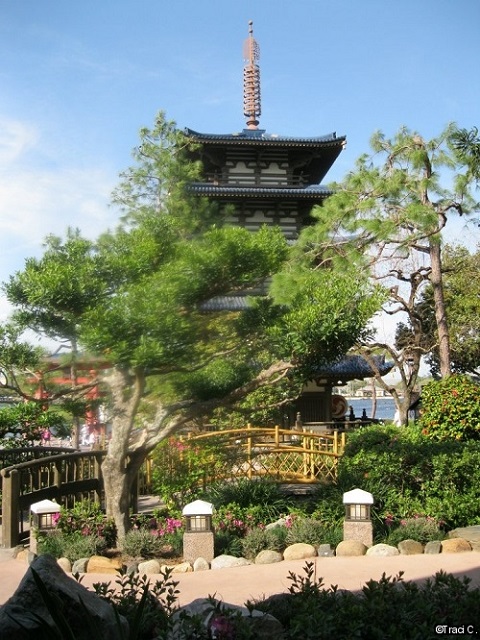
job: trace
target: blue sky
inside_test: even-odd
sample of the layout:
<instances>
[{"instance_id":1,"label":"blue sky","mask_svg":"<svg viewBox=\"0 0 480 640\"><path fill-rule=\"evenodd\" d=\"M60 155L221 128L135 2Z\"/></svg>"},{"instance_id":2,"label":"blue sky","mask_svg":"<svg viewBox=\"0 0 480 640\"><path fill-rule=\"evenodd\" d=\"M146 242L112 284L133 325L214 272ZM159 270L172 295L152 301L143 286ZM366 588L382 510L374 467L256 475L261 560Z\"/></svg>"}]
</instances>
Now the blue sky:
<instances>
[{"instance_id":1,"label":"blue sky","mask_svg":"<svg viewBox=\"0 0 480 640\"><path fill-rule=\"evenodd\" d=\"M262 111L260 126L270 133L313 136L335 132L347 135L348 144L326 180L340 180L367 148L370 135L378 129L391 136L402 124L419 131L426 139L438 134L450 120L468 128L479 123L480 0L293 0L174 0L86 0L80 4L57 0L0 0L0 282L22 267L25 257L40 254L43 238L50 233L62 235L69 224L92 237L116 223L117 214L108 201L121 171L129 165L140 127L153 125L155 114L161 109L182 128L186 126L204 132L235 132L245 127L242 106L243 41L248 36L248 20L254 20L254 33L261 49ZM451 233L476 240L477 230L457 226ZM4 300L0 300L0 318L8 309Z\"/></svg>"}]
</instances>

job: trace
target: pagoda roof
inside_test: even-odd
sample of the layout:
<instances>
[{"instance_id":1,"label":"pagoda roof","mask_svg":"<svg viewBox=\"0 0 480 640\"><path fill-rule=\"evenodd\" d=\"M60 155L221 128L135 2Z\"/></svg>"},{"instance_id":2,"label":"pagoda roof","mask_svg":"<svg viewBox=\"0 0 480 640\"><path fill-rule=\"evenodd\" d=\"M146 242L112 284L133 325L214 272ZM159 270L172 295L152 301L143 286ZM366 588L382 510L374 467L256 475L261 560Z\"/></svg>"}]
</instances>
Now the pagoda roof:
<instances>
[{"instance_id":1,"label":"pagoda roof","mask_svg":"<svg viewBox=\"0 0 480 640\"><path fill-rule=\"evenodd\" d=\"M374 376L376 372L369 362L365 358L360 355L347 355L336 362L323 365L316 368L315 372L315 378L326 378L335 380L344 383L350 380L369 378ZM386 362L384 356L372 356L375 368L377 368L382 376L388 374L394 366L394 362Z\"/></svg>"},{"instance_id":2,"label":"pagoda roof","mask_svg":"<svg viewBox=\"0 0 480 640\"><path fill-rule=\"evenodd\" d=\"M227 134L201 133L188 128L184 128L184 132L187 136L195 139L203 143L219 144L232 143L239 145L246 145L308 147L324 147L337 146L341 147L345 144L346 136L337 136L335 132L330 133L326 135L315 137L304 137L282 136L275 134L267 134L266 130L258 129L244 129L239 132Z\"/></svg>"},{"instance_id":3,"label":"pagoda roof","mask_svg":"<svg viewBox=\"0 0 480 640\"><path fill-rule=\"evenodd\" d=\"M209 183L191 183L188 188L197 195L202 195L208 197L220 197L265 198L269 197L298 200L320 201L333 194L333 191L321 185L317 185L305 187L258 187L254 186L250 187L244 187L221 185L217 185Z\"/></svg>"}]
</instances>

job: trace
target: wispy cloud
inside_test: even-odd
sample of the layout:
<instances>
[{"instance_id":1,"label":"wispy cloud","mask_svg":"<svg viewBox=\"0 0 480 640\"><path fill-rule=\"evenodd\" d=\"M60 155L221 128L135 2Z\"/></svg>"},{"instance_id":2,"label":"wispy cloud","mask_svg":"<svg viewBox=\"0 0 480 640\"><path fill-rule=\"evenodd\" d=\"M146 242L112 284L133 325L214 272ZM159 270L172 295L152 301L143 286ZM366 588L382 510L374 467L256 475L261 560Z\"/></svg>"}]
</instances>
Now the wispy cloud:
<instances>
[{"instance_id":1,"label":"wispy cloud","mask_svg":"<svg viewBox=\"0 0 480 640\"><path fill-rule=\"evenodd\" d=\"M0 282L4 282L11 274L22 268L25 258L41 254L44 238L51 233L62 237L68 227L79 228L85 236L93 238L103 231L115 225L118 217L115 211L108 206L110 194L117 178L101 167L80 166L46 167L42 165L32 166L30 157L37 146L41 144L41 138L36 130L23 123L9 120L0 123ZM5 317L9 306L0 298L0 317Z\"/></svg>"}]
</instances>

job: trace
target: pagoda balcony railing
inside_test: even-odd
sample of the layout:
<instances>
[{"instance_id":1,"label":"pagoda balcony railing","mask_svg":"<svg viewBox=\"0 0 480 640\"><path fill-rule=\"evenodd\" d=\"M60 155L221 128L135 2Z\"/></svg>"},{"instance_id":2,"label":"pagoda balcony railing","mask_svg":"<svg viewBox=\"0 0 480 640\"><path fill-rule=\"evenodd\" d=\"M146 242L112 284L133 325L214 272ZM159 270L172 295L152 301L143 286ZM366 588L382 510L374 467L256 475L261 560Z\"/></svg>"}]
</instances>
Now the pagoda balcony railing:
<instances>
[{"instance_id":1,"label":"pagoda balcony railing","mask_svg":"<svg viewBox=\"0 0 480 640\"><path fill-rule=\"evenodd\" d=\"M265 173L257 174L231 171L225 175L221 175L213 173L208 173L204 175L204 182L210 185L227 187L229 186L236 187L291 188L304 188L310 185L308 179L304 176L285 176L285 174Z\"/></svg>"}]
</instances>

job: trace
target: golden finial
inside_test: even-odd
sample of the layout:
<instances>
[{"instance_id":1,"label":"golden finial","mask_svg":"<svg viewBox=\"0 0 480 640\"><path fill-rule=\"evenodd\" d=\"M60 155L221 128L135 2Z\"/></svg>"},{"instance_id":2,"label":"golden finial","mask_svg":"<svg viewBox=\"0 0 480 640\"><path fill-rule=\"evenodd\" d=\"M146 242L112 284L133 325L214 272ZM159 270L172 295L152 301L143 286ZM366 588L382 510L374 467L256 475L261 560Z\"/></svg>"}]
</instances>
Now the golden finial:
<instances>
[{"instance_id":1,"label":"golden finial","mask_svg":"<svg viewBox=\"0 0 480 640\"><path fill-rule=\"evenodd\" d=\"M247 127L250 129L258 129L259 122L258 118L261 114L260 77L260 69L258 63L260 56L260 51L259 46L253 36L253 21L249 20L249 37L245 40L243 53L245 62L244 71L244 114L247 118Z\"/></svg>"}]
</instances>

